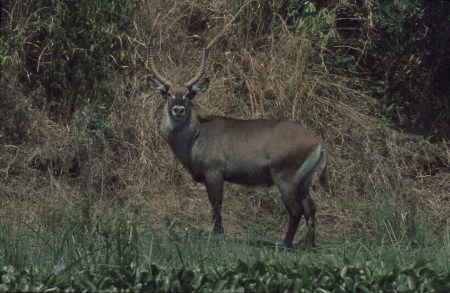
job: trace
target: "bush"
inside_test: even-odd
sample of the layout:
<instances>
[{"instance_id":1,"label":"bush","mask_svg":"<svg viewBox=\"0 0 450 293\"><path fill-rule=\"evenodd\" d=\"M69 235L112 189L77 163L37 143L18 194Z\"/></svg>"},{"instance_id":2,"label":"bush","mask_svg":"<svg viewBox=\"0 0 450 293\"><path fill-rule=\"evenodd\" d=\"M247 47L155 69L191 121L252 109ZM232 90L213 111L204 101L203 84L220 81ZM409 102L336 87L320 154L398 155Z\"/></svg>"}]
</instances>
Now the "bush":
<instances>
[{"instance_id":1,"label":"bush","mask_svg":"<svg viewBox=\"0 0 450 293\"><path fill-rule=\"evenodd\" d=\"M360 72L369 74L372 93L382 101L385 109L384 113L390 117L402 127L424 131L431 135L444 135L450 133L450 85L446 79L450 74L450 70L447 65L450 61L450 50L448 46L450 33L450 7L448 2L444 1L367 1L363 3L356 1L347 1L339 8L337 24L346 42L350 44L343 53L352 57L347 64L347 68L358 67ZM350 57L339 55L341 59Z\"/></svg>"},{"instance_id":2,"label":"bush","mask_svg":"<svg viewBox=\"0 0 450 293\"><path fill-rule=\"evenodd\" d=\"M109 108L115 98L111 94L111 78L116 72L128 67L135 62L128 52L131 47L130 39L127 34L133 28L134 22L132 17L140 1L125 0L115 1L95 1L83 0L79 1L61 0L55 1L30 0L2 5L2 44L0 48L0 65L3 71L17 67L19 71L18 80L26 86L28 94L42 87L46 93L33 101L43 110L48 110L52 119L58 121L71 121L76 111L86 106L95 111L99 115L104 115L104 108Z\"/></svg>"}]
</instances>

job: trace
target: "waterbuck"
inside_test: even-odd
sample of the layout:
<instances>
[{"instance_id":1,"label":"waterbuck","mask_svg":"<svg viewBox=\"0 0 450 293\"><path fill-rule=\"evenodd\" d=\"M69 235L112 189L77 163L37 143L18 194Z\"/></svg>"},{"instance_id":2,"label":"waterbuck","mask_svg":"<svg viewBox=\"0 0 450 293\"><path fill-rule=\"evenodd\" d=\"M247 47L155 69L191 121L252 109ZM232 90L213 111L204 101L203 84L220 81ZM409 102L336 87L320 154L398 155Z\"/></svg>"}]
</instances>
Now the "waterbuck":
<instances>
[{"instance_id":1,"label":"waterbuck","mask_svg":"<svg viewBox=\"0 0 450 293\"><path fill-rule=\"evenodd\" d=\"M159 92L166 100L164 108L162 127L163 136L180 162L190 173L195 181L205 183L213 214L213 231L223 233L221 214L224 181L246 185L263 185L270 186L274 184L278 187L289 216L288 229L283 242L286 247L291 247L300 220L303 214L308 225L307 240L310 245L315 246L315 222L316 206L309 194L309 190L313 176L325 159L323 144L322 140L310 131L293 122L269 120L243 120L220 116L198 117L191 102L196 95L206 91L209 84L209 78L201 78L205 68L205 46L201 52L201 59L198 71L192 79L181 85L173 84L159 73L155 66L153 49L150 45L149 62L154 76L148 80L151 89ZM324 164L320 177L320 182L326 185L326 164Z\"/></svg>"}]
</instances>

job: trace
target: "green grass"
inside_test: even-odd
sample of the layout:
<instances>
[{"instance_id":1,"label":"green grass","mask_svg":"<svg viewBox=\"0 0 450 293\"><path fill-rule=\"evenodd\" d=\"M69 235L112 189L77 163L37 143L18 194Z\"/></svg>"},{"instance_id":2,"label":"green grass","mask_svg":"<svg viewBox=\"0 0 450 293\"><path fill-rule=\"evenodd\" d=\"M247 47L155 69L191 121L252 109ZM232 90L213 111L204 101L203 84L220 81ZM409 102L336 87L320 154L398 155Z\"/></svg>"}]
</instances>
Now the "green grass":
<instances>
[{"instance_id":1,"label":"green grass","mask_svg":"<svg viewBox=\"0 0 450 293\"><path fill-rule=\"evenodd\" d=\"M210 234L188 235L176 235L171 230L155 231L148 225L134 221L127 212L127 208L117 205L110 214L96 220L77 217L74 211L66 209L59 223L38 228L17 220L5 219L0 226L0 248L1 280L0 291L60 291L126 290L139 291L219 291L226 290L242 292L247 291L270 292L287 290L297 292L326 291L343 292L349 291L366 292L374 291L425 292L443 292L450 289L450 268L449 263L450 248L447 237L441 246L415 247L398 242L386 235L390 241L369 245L362 240L339 243L321 244L315 249L297 249L287 250L270 242L256 241L252 238L238 239L227 233L219 236Z\"/></svg>"}]
</instances>

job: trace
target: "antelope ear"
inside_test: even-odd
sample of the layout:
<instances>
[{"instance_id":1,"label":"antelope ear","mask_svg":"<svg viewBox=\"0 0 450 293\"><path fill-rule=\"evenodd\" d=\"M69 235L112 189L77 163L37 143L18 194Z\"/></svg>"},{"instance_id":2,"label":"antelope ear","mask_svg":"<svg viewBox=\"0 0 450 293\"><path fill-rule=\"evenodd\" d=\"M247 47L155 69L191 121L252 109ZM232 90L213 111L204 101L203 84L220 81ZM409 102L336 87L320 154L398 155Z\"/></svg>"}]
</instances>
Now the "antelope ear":
<instances>
[{"instance_id":1,"label":"antelope ear","mask_svg":"<svg viewBox=\"0 0 450 293\"><path fill-rule=\"evenodd\" d=\"M156 78L151 77L151 78L148 79L148 82L151 89L155 91L159 91L163 95L167 93L167 90L163 83Z\"/></svg>"},{"instance_id":2,"label":"antelope ear","mask_svg":"<svg viewBox=\"0 0 450 293\"><path fill-rule=\"evenodd\" d=\"M191 89L191 92L195 94L199 94L204 92L208 89L209 83L209 78L204 78L202 79L201 79L194 84Z\"/></svg>"}]
</instances>

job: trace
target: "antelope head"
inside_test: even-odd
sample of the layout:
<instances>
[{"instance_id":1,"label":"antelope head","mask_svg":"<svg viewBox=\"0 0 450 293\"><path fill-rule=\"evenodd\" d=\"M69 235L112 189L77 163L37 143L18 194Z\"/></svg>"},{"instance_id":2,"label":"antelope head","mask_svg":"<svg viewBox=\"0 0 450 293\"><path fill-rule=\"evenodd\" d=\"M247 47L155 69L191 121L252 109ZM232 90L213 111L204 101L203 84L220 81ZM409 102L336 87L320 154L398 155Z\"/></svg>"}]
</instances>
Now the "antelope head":
<instances>
[{"instance_id":1,"label":"antelope head","mask_svg":"<svg viewBox=\"0 0 450 293\"><path fill-rule=\"evenodd\" d=\"M197 95L207 90L209 83L209 78L201 78L204 72L205 66L205 47L202 47L200 64L196 75L189 81L181 85L174 84L161 75L156 68L154 60L154 54L152 46L150 46L149 55L149 59L150 67L154 75L155 76L148 79L149 85L152 90L159 91L166 100L167 104L166 105L168 113L173 120L174 121L182 121L187 117L191 110L191 100Z\"/></svg>"}]
</instances>

